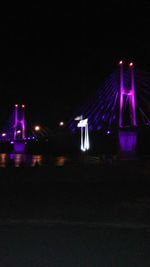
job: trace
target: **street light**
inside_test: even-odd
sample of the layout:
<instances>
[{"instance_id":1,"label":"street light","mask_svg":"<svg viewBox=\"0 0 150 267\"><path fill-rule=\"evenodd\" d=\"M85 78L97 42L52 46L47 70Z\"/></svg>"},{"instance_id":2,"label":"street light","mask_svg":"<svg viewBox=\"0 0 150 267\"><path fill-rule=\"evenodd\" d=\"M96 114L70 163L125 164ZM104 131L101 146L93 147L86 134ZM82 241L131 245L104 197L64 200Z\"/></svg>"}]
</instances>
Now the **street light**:
<instances>
[{"instance_id":1,"label":"street light","mask_svg":"<svg viewBox=\"0 0 150 267\"><path fill-rule=\"evenodd\" d=\"M62 120L59 124L59 126L64 126L64 122Z\"/></svg>"},{"instance_id":2,"label":"street light","mask_svg":"<svg viewBox=\"0 0 150 267\"><path fill-rule=\"evenodd\" d=\"M37 124L34 128L35 131L38 132L40 131L40 126L38 125Z\"/></svg>"}]
</instances>

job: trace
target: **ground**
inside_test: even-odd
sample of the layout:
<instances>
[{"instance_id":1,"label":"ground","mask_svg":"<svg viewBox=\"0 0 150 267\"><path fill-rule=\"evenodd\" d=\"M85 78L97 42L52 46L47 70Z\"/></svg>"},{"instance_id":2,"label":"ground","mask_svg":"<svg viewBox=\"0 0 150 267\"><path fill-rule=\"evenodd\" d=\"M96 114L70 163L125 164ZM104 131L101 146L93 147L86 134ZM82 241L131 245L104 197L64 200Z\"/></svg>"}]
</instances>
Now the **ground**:
<instances>
[{"instance_id":1,"label":"ground","mask_svg":"<svg viewBox=\"0 0 150 267\"><path fill-rule=\"evenodd\" d=\"M0 232L1 237L0 242L0 265L3 266L71 266L116 266L150 266L150 260L149 252L150 246L150 206L149 179L150 175L149 166L149 160L145 161L136 161L110 162L103 166L97 162L84 163L52 168L45 167L26 168L5 168L0 170L0 179L1 183L0 192Z\"/></svg>"}]
</instances>

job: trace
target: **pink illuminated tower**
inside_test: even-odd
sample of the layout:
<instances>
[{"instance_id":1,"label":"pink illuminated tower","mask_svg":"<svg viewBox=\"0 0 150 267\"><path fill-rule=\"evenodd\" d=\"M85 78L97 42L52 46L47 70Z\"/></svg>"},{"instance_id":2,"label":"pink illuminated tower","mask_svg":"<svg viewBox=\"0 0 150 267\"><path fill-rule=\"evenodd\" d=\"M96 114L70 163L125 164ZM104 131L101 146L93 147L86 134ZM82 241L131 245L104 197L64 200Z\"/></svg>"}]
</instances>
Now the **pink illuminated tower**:
<instances>
[{"instance_id":1,"label":"pink illuminated tower","mask_svg":"<svg viewBox=\"0 0 150 267\"><path fill-rule=\"evenodd\" d=\"M124 81L123 60L119 62L120 68L120 102L119 119L119 127L122 128L124 127L123 120L123 108L125 104L125 101L127 104L127 102L129 103L130 119L130 125L133 127L137 126L136 125L136 117L135 100L135 92L134 75L134 64L131 62L129 65L130 73L131 77L130 81L130 88L125 88Z\"/></svg>"},{"instance_id":2,"label":"pink illuminated tower","mask_svg":"<svg viewBox=\"0 0 150 267\"><path fill-rule=\"evenodd\" d=\"M20 105L16 104L15 105L15 116L14 131L14 140L21 139L25 139L25 105L18 106ZM19 135L19 139L18 137Z\"/></svg>"}]
</instances>

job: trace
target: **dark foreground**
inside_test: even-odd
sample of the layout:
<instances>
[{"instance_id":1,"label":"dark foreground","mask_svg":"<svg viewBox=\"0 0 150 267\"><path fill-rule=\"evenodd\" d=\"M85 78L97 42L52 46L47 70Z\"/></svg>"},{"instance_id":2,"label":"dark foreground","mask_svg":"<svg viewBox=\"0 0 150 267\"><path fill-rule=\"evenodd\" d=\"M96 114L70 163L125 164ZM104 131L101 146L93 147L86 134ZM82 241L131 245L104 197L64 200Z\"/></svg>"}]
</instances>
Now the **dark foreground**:
<instances>
[{"instance_id":1,"label":"dark foreground","mask_svg":"<svg viewBox=\"0 0 150 267\"><path fill-rule=\"evenodd\" d=\"M36 224L32 223L24 224L19 224L1 225L0 230L0 262L1 266L25 267L27 266L46 267L44 266L60 267L69 266L74 267L79 266L84 267L91 266L97 267L101 266L106 267L110 266L119 267L133 267L150 266L150 257L149 253L150 243L150 234L149 230L132 228L107 226L82 224L71 224L55 223L40 223Z\"/></svg>"},{"instance_id":2,"label":"dark foreground","mask_svg":"<svg viewBox=\"0 0 150 267\"><path fill-rule=\"evenodd\" d=\"M104 166L94 162L70 165L61 167L14 168L0 169L0 266L93 266L150 266L150 257L149 253L150 247L150 173L149 160L141 162L135 161L127 161L108 163Z\"/></svg>"}]
</instances>

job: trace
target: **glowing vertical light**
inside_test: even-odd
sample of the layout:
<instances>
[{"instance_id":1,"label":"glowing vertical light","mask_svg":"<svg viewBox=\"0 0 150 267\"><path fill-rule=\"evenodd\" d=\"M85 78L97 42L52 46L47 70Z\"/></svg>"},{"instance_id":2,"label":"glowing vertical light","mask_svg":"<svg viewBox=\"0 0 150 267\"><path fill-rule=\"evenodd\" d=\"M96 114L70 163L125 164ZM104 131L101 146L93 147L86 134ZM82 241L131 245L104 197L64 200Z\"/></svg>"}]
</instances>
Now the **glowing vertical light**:
<instances>
[{"instance_id":1,"label":"glowing vertical light","mask_svg":"<svg viewBox=\"0 0 150 267\"><path fill-rule=\"evenodd\" d=\"M123 126L123 105L126 105L128 99L128 101L130 110L130 114L131 126L136 126L136 117L135 100L135 92L134 75L134 65L132 61L129 65L129 66L131 74L131 83L130 88L124 88L124 79L123 66L123 62L121 61L119 62L120 68L120 98L119 115L119 127L122 128ZM124 96L126 96L126 100L124 104Z\"/></svg>"},{"instance_id":2,"label":"glowing vertical light","mask_svg":"<svg viewBox=\"0 0 150 267\"><path fill-rule=\"evenodd\" d=\"M81 142L80 149L83 151L85 151L83 141L83 127L81 127Z\"/></svg>"},{"instance_id":3,"label":"glowing vertical light","mask_svg":"<svg viewBox=\"0 0 150 267\"><path fill-rule=\"evenodd\" d=\"M25 135L25 105L22 105L22 118L21 122L22 128L22 137L24 140L26 136Z\"/></svg>"},{"instance_id":4,"label":"glowing vertical light","mask_svg":"<svg viewBox=\"0 0 150 267\"><path fill-rule=\"evenodd\" d=\"M18 108L19 108L18 104L15 104L15 115L14 130L14 140L18 139L17 138L17 135L18 125L20 129L21 126L21 134L22 134L21 138L24 139L25 139L25 105L22 105L21 108L22 108L21 115L21 119L20 119L18 114L19 112Z\"/></svg>"},{"instance_id":5,"label":"glowing vertical light","mask_svg":"<svg viewBox=\"0 0 150 267\"><path fill-rule=\"evenodd\" d=\"M85 128L85 149L88 150L89 150L90 146L89 143L89 139L88 126L88 122Z\"/></svg>"},{"instance_id":6,"label":"glowing vertical light","mask_svg":"<svg viewBox=\"0 0 150 267\"><path fill-rule=\"evenodd\" d=\"M131 99L132 115L132 122L133 126L136 126L136 117L135 102L135 89L134 74L134 66L132 62L129 64L129 65L131 72Z\"/></svg>"},{"instance_id":7,"label":"glowing vertical light","mask_svg":"<svg viewBox=\"0 0 150 267\"><path fill-rule=\"evenodd\" d=\"M17 129L18 117L18 104L15 104L15 118L14 131L14 140L16 140L17 133Z\"/></svg>"},{"instance_id":8,"label":"glowing vertical light","mask_svg":"<svg viewBox=\"0 0 150 267\"><path fill-rule=\"evenodd\" d=\"M83 152L84 150L83 137L83 127L81 127L81 143L80 148ZM80 121L82 121L83 120L83 116L81 115L80 117Z\"/></svg>"},{"instance_id":9,"label":"glowing vertical light","mask_svg":"<svg viewBox=\"0 0 150 267\"><path fill-rule=\"evenodd\" d=\"M119 127L122 127L122 117L123 103L123 94L124 86L123 71L123 62L122 59L119 63L120 67L120 103L119 118Z\"/></svg>"},{"instance_id":10,"label":"glowing vertical light","mask_svg":"<svg viewBox=\"0 0 150 267\"><path fill-rule=\"evenodd\" d=\"M88 125L88 119L84 119L83 121L83 117L80 118L82 118L77 125L77 127L80 127L81 129L81 140L80 149L83 151L89 150L90 146L89 144L89 140Z\"/></svg>"}]
</instances>

